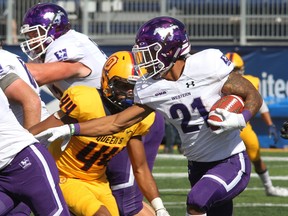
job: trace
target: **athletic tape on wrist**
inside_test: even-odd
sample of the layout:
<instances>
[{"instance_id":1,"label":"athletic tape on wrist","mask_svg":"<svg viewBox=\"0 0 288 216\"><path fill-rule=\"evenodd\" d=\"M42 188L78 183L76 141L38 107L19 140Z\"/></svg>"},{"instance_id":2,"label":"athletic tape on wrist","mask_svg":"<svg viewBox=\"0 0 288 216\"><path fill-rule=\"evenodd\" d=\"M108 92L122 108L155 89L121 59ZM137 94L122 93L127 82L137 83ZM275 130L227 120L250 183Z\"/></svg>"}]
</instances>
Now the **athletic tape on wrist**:
<instances>
[{"instance_id":1,"label":"athletic tape on wrist","mask_svg":"<svg viewBox=\"0 0 288 216\"><path fill-rule=\"evenodd\" d=\"M154 198L151 202L151 206L152 205L155 211L162 209L166 209L165 208L163 204L162 199L160 197L156 197L158 198Z\"/></svg>"},{"instance_id":2,"label":"athletic tape on wrist","mask_svg":"<svg viewBox=\"0 0 288 216\"><path fill-rule=\"evenodd\" d=\"M250 111L248 110L243 110L242 114L244 118L246 123L252 118L252 115Z\"/></svg>"},{"instance_id":3,"label":"athletic tape on wrist","mask_svg":"<svg viewBox=\"0 0 288 216\"><path fill-rule=\"evenodd\" d=\"M80 135L80 125L77 123L73 124L69 124L70 130L71 135L77 135L75 136Z\"/></svg>"}]
</instances>

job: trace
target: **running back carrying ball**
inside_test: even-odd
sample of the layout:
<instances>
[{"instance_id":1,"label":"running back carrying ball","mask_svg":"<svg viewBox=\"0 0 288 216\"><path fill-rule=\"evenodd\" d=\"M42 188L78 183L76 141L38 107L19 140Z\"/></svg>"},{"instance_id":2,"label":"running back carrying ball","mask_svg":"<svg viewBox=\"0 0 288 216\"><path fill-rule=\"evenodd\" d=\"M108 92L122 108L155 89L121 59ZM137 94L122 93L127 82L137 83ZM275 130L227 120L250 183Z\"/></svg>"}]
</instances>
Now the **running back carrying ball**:
<instances>
[{"instance_id":1,"label":"running back carrying ball","mask_svg":"<svg viewBox=\"0 0 288 216\"><path fill-rule=\"evenodd\" d=\"M240 96L232 95L226 95L228 96L224 96L221 98L212 106L208 117L210 120L222 122L222 116L215 113L216 108L220 108L229 111L229 112L240 113L242 112L244 107L244 103L241 97ZM210 127L213 131L218 129L220 127L210 125Z\"/></svg>"}]
</instances>

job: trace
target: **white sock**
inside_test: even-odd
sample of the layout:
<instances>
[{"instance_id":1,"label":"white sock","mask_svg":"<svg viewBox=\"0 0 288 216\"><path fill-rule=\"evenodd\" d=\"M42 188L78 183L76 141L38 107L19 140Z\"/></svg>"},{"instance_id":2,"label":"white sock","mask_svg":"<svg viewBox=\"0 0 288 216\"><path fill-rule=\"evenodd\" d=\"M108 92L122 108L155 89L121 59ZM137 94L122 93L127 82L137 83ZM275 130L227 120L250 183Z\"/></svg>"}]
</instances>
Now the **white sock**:
<instances>
[{"instance_id":1,"label":"white sock","mask_svg":"<svg viewBox=\"0 0 288 216\"><path fill-rule=\"evenodd\" d=\"M272 187L272 185L273 187L272 182L270 178L268 170L267 169L264 173L260 174L258 174L263 184L266 189Z\"/></svg>"},{"instance_id":2,"label":"white sock","mask_svg":"<svg viewBox=\"0 0 288 216\"><path fill-rule=\"evenodd\" d=\"M192 215L186 212L186 215L184 216L207 216L206 212L205 214L198 215L200 214L194 215Z\"/></svg>"}]
</instances>

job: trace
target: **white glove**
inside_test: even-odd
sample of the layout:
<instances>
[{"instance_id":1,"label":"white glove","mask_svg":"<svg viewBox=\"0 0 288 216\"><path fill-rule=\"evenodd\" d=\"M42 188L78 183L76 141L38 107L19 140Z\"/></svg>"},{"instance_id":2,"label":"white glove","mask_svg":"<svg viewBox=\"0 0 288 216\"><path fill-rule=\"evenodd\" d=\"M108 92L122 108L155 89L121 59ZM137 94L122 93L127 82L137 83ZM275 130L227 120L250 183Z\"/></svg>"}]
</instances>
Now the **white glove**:
<instances>
[{"instance_id":1,"label":"white glove","mask_svg":"<svg viewBox=\"0 0 288 216\"><path fill-rule=\"evenodd\" d=\"M161 209L160 209L156 211L156 216L170 216L168 212L165 208Z\"/></svg>"},{"instance_id":2,"label":"white glove","mask_svg":"<svg viewBox=\"0 0 288 216\"><path fill-rule=\"evenodd\" d=\"M53 142L56 140L61 138L63 140L61 144L61 148L62 152L66 147L69 142L71 137L71 133L69 125L64 125L62 126L50 128L34 136L37 139L43 144L47 147Z\"/></svg>"},{"instance_id":3,"label":"white glove","mask_svg":"<svg viewBox=\"0 0 288 216\"><path fill-rule=\"evenodd\" d=\"M239 114L230 112L226 110L217 108L215 111L215 113L222 116L223 121L221 122L219 122L208 119L208 123L213 126L217 126L220 128L214 131L213 132L213 133L218 134L223 133L221 132L228 131L238 129L242 130L245 126L246 128L246 122L243 115L241 113Z\"/></svg>"}]
</instances>

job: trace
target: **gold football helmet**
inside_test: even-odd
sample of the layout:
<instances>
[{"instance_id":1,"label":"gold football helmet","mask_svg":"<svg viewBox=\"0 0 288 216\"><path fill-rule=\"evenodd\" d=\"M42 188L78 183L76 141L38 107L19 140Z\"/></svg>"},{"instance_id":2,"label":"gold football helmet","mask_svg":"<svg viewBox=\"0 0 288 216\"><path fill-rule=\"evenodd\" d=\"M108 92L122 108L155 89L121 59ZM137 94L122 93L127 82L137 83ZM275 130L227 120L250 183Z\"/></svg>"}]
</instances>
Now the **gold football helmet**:
<instances>
[{"instance_id":1,"label":"gold football helmet","mask_svg":"<svg viewBox=\"0 0 288 216\"><path fill-rule=\"evenodd\" d=\"M228 52L227 54L226 52L226 56L234 65L234 71L242 75L244 74L244 62L240 56L240 55L234 52Z\"/></svg>"},{"instance_id":2,"label":"gold football helmet","mask_svg":"<svg viewBox=\"0 0 288 216\"><path fill-rule=\"evenodd\" d=\"M134 97L133 90L136 82L140 77L142 75L146 73L142 68L141 70L135 66L135 62L132 53L128 51L118 51L120 52L113 53L107 60L103 67L102 74L101 89L102 87L103 94L106 98L112 102L117 106L122 109L124 109L132 105Z\"/></svg>"}]
</instances>

